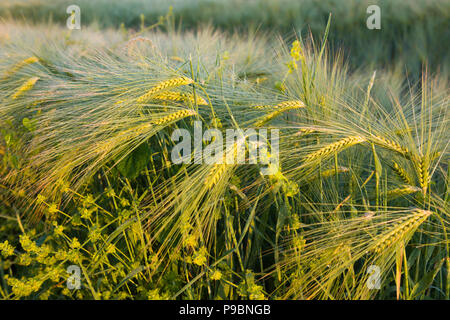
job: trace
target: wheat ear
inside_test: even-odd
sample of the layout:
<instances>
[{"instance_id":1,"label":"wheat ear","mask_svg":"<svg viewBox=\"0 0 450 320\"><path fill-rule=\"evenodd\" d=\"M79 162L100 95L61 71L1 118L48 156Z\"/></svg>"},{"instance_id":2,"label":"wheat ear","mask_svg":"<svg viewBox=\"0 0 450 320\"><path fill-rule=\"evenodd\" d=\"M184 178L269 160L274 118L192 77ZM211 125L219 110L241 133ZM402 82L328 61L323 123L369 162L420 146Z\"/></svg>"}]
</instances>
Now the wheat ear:
<instances>
[{"instance_id":1,"label":"wheat ear","mask_svg":"<svg viewBox=\"0 0 450 320\"><path fill-rule=\"evenodd\" d=\"M205 184L208 189L212 188L213 186L217 184L220 179L220 178L224 173L229 165L225 163L221 163L223 164L215 164L212 168L205 180Z\"/></svg>"},{"instance_id":2,"label":"wheat ear","mask_svg":"<svg viewBox=\"0 0 450 320\"><path fill-rule=\"evenodd\" d=\"M393 169L396 174L408 185L412 185L414 184L412 180L405 170L398 165L394 160L393 162Z\"/></svg>"},{"instance_id":3,"label":"wheat ear","mask_svg":"<svg viewBox=\"0 0 450 320\"><path fill-rule=\"evenodd\" d=\"M251 108L258 109L270 109L268 108L275 109L280 109L291 108L289 109L296 108L300 108L305 107L305 104L300 100L293 100L291 101L287 101L280 103L276 105L264 105L254 106Z\"/></svg>"},{"instance_id":4,"label":"wheat ear","mask_svg":"<svg viewBox=\"0 0 450 320\"><path fill-rule=\"evenodd\" d=\"M429 163L428 159L426 156L422 156L419 161L418 176L420 185L425 195L428 186L429 178L429 171L428 173Z\"/></svg>"},{"instance_id":5,"label":"wheat ear","mask_svg":"<svg viewBox=\"0 0 450 320\"><path fill-rule=\"evenodd\" d=\"M30 90L34 87L35 83L40 79L37 77L33 77L29 79L13 94L12 99L16 99L21 96L26 92Z\"/></svg>"},{"instance_id":6,"label":"wheat ear","mask_svg":"<svg viewBox=\"0 0 450 320\"><path fill-rule=\"evenodd\" d=\"M380 253L393 244L398 241L405 238L405 236L417 229L432 213L431 211L416 209L411 214L404 218L389 230L385 233L381 235L374 240L373 250L378 254Z\"/></svg>"},{"instance_id":7,"label":"wheat ear","mask_svg":"<svg viewBox=\"0 0 450 320\"><path fill-rule=\"evenodd\" d=\"M298 100L292 100L294 101L289 101L283 102L273 107L276 109L294 109L301 108L305 107L305 105L302 101Z\"/></svg>"},{"instance_id":8,"label":"wheat ear","mask_svg":"<svg viewBox=\"0 0 450 320\"><path fill-rule=\"evenodd\" d=\"M253 109L261 110L262 109L266 109L273 108L273 106L271 105L258 105L256 106L252 106Z\"/></svg>"},{"instance_id":9,"label":"wheat ear","mask_svg":"<svg viewBox=\"0 0 450 320\"><path fill-rule=\"evenodd\" d=\"M263 125L274 118L286 111L289 110L297 109L305 107L305 105L300 101L289 101L280 104L274 107L275 109L276 110L264 116L254 124L256 125L254 126L259 127Z\"/></svg>"},{"instance_id":10,"label":"wheat ear","mask_svg":"<svg viewBox=\"0 0 450 320\"><path fill-rule=\"evenodd\" d=\"M407 185L409 186L404 186L403 188L399 188L393 189L388 191L386 195L388 199L393 199L407 195L415 193L421 190L419 188L412 186Z\"/></svg>"},{"instance_id":11,"label":"wheat ear","mask_svg":"<svg viewBox=\"0 0 450 320\"><path fill-rule=\"evenodd\" d=\"M141 96L135 100L139 103L141 103L145 102L153 97L156 93L172 88L193 83L194 82L192 79L183 76L183 77L176 78L164 81L159 83L148 91L148 92Z\"/></svg>"},{"instance_id":12,"label":"wheat ear","mask_svg":"<svg viewBox=\"0 0 450 320\"><path fill-rule=\"evenodd\" d=\"M336 171L336 168L329 169L322 171L320 175L321 175L322 178L327 178L333 176L337 173L344 173L349 172L349 168L341 166L339 166ZM307 179L306 181L310 182L318 178L316 174L315 175Z\"/></svg>"},{"instance_id":13,"label":"wheat ear","mask_svg":"<svg viewBox=\"0 0 450 320\"><path fill-rule=\"evenodd\" d=\"M226 154L225 156L224 154L222 163L218 164L214 164L214 165L208 174L204 182L208 189L212 188L215 185L219 182L221 176L225 173L226 169L231 165L229 163L228 165L226 158ZM234 146L230 152L233 153L233 156L236 157L238 149L238 144L236 143L235 142Z\"/></svg>"},{"instance_id":14,"label":"wheat ear","mask_svg":"<svg viewBox=\"0 0 450 320\"><path fill-rule=\"evenodd\" d=\"M349 168L341 166L337 167L337 170L334 168L326 170L324 170L321 174L321 176L325 178L328 177L335 175L337 173L344 173L349 171Z\"/></svg>"},{"instance_id":15,"label":"wheat ear","mask_svg":"<svg viewBox=\"0 0 450 320\"><path fill-rule=\"evenodd\" d=\"M195 100L196 101L198 105L206 105L208 104L206 100L198 95L196 95L196 100L194 99L194 95L193 95L189 93L182 93L171 91L165 91L167 92L163 92L155 94L155 95L151 98L159 100L178 101L188 101L192 104L195 104Z\"/></svg>"},{"instance_id":16,"label":"wheat ear","mask_svg":"<svg viewBox=\"0 0 450 320\"><path fill-rule=\"evenodd\" d=\"M5 73L4 78L7 78L14 74L22 68L27 65L35 63L39 61L38 57L32 56L20 62L15 65Z\"/></svg>"},{"instance_id":17,"label":"wheat ear","mask_svg":"<svg viewBox=\"0 0 450 320\"><path fill-rule=\"evenodd\" d=\"M408 149L401 146L397 143L394 141L384 138L384 137L372 135L373 142L376 144L386 148L397 152L406 157L409 157L410 153Z\"/></svg>"},{"instance_id":18,"label":"wheat ear","mask_svg":"<svg viewBox=\"0 0 450 320\"><path fill-rule=\"evenodd\" d=\"M153 121L152 120L152 124L157 125L163 125L172 122L177 121L183 118L198 114L193 110L180 110L169 115Z\"/></svg>"},{"instance_id":19,"label":"wheat ear","mask_svg":"<svg viewBox=\"0 0 450 320\"><path fill-rule=\"evenodd\" d=\"M162 125L193 115L198 114L192 110L180 110L169 115L153 121L151 122L140 124L124 131L119 133L115 138L114 136L115 144L119 141L126 141L141 134L146 132L150 129L155 125ZM100 154L109 152L111 149L111 144L108 144L103 141L98 143L96 148L96 152Z\"/></svg>"},{"instance_id":20,"label":"wheat ear","mask_svg":"<svg viewBox=\"0 0 450 320\"><path fill-rule=\"evenodd\" d=\"M307 163L318 159L326 157L337 152L337 153L349 147L366 141L363 137L357 136L351 136L346 138L345 138L324 147L319 150L312 153L305 157L304 159Z\"/></svg>"}]
</instances>

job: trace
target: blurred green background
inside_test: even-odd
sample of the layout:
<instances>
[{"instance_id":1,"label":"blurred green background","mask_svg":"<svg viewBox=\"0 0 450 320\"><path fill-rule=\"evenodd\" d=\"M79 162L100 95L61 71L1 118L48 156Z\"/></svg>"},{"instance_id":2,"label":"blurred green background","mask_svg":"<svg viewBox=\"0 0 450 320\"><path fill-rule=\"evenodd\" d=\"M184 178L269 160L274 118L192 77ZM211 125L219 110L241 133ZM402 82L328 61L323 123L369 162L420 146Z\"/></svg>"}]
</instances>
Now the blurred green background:
<instances>
[{"instance_id":1,"label":"blurred green background","mask_svg":"<svg viewBox=\"0 0 450 320\"><path fill-rule=\"evenodd\" d=\"M144 19L146 26L155 23L172 8L178 27L185 29L191 29L201 25L210 24L222 30L244 32L257 29L261 32L278 33L286 37L291 37L296 33L305 36L311 35L316 39L320 39L325 29L328 16L332 12L332 25L329 38L331 48L335 50L343 50L351 69L387 67L399 67L409 74L418 75L425 63L432 72L448 74L449 67L450 19L450 0L416 0L412 1L398 0L146 0L21 0L17 1L2 0L0 7L0 18L21 20L28 24L43 22L65 24L68 16L66 12L67 5L75 4L81 7L81 25L95 25L101 28L119 28L123 23L123 27L138 29ZM366 12L368 5L377 4L381 9L381 30L369 30L366 26L366 20L371 15Z\"/></svg>"}]
</instances>

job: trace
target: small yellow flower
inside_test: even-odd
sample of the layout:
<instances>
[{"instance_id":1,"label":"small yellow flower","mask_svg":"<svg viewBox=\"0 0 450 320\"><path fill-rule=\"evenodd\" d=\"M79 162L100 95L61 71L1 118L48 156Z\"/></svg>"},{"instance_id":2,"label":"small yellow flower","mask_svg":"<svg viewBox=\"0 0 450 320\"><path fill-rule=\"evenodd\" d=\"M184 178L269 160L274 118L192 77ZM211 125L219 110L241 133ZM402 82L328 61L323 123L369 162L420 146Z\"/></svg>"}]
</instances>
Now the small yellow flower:
<instances>
[{"instance_id":1,"label":"small yellow flower","mask_svg":"<svg viewBox=\"0 0 450 320\"><path fill-rule=\"evenodd\" d=\"M120 201L121 206L126 207L124 206L129 206L130 204L128 200L124 198L121 198Z\"/></svg>"},{"instance_id":2,"label":"small yellow flower","mask_svg":"<svg viewBox=\"0 0 450 320\"><path fill-rule=\"evenodd\" d=\"M211 274L210 279L213 280L220 280L222 276L222 273L218 270L216 270Z\"/></svg>"},{"instance_id":3,"label":"small yellow flower","mask_svg":"<svg viewBox=\"0 0 450 320\"><path fill-rule=\"evenodd\" d=\"M190 223L186 221L182 221L181 227L181 231L184 233L190 232L189 231L193 228L191 224Z\"/></svg>"},{"instance_id":4,"label":"small yellow flower","mask_svg":"<svg viewBox=\"0 0 450 320\"><path fill-rule=\"evenodd\" d=\"M71 292L68 288L64 288L61 293L66 296L71 296Z\"/></svg>"},{"instance_id":5,"label":"small yellow flower","mask_svg":"<svg viewBox=\"0 0 450 320\"><path fill-rule=\"evenodd\" d=\"M19 256L19 265L26 266L30 265L32 261L30 254L26 253L24 253Z\"/></svg>"},{"instance_id":6,"label":"small yellow flower","mask_svg":"<svg viewBox=\"0 0 450 320\"><path fill-rule=\"evenodd\" d=\"M56 203L53 203L49 205L48 209L48 213L51 215L52 215L58 212L59 211Z\"/></svg>"},{"instance_id":7,"label":"small yellow flower","mask_svg":"<svg viewBox=\"0 0 450 320\"><path fill-rule=\"evenodd\" d=\"M60 225L58 225L56 221L53 223L54 227L54 234L58 236L62 236L64 231L64 226Z\"/></svg>"},{"instance_id":8,"label":"small yellow flower","mask_svg":"<svg viewBox=\"0 0 450 320\"><path fill-rule=\"evenodd\" d=\"M14 251L14 247L9 244L8 240L7 240L2 243L0 243L0 250L5 259L6 258L13 255Z\"/></svg>"},{"instance_id":9,"label":"small yellow flower","mask_svg":"<svg viewBox=\"0 0 450 320\"><path fill-rule=\"evenodd\" d=\"M204 247L202 247L194 254L193 261L194 264L201 266L205 265L207 261L207 249Z\"/></svg>"},{"instance_id":10,"label":"small yellow flower","mask_svg":"<svg viewBox=\"0 0 450 320\"><path fill-rule=\"evenodd\" d=\"M261 286L254 284L250 284L248 288L249 298L251 300L264 300L265 298L264 294L262 292L262 286Z\"/></svg>"},{"instance_id":11,"label":"small yellow flower","mask_svg":"<svg viewBox=\"0 0 450 320\"><path fill-rule=\"evenodd\" d=\"M61 188L62 192L66 193L70 191L70 184L68 182L65 182L61 183Z\"/></svg>"},{"instance_id":12,"label":"small yellow flower","mask_svg":"<svg viewBox=\"0 0 450 320\"><path fill-rule=\"evenodd\" d=\"M81 209L80 214L81 218L86 219L90 219L92 211L92 210L89 209L85 207Z\"/></svg>"},{"instance_id":13,"label":"small yellow flower","mask_svg":"<svg viewBox=\"0 0 450 320\"><path fill-rule=\"evenodd\" d=\"M66 259L67 257L67 252L63 250L60 250L56 251L54 256L56 260L60 260L61 261Z\"/></svg>"},{"instance_id":14,"label":"small yellow flower","mask_svg":"<svg viewBox=\"0 0 450 320\"><path fill-rule=\"evenodd\" d=\"M74 249L76 249L81 247L81 245L78 239L76 237L72 239L71 246Z\"/></svg>"},{"instance_id":15,"label":"small yellow flower","mask_svg":"<svg viewBox=\"0 0 450 320\"><path fill-rule=\"evenodd\" d=\"M92 242L97 242L101 237L101 231L97 228L95 228L89 231L89 240Z\"/></svg>"},{"instance_id":16,"label":"small yellow flower","mask_svg":"<svg viewBox=\"0 0 450 320\"><path fill-rule=\"evenodd\" d=\"M51 291L49 290L47 291L45 291L39 295L39 299L42 300L48 300L51 294Z\"/></svg>"},{"instance_id":17,"label":"small yellow flower","mask_svg":"<svg viewBox=\"0 0 450 320\"><path fill-rule=\"evenodd\" d=\"M109 189L106 189L106 196L112 198L116 196L114 189L110 188L107 188Z\"/></svg>"},{"instance_id":18,"label":"small yellow flower","mask_svg":"<svg viewBox=\"0 0 450 320\"><path fill-rule=\"evenodd\" d=\"M19 240L24 250L28 252L35 252L35 253L39 251L39 249L34 241L31 240L28 235L20 235Z\"/></svg>"},{"instance_id":19,"label":"small yellow flower","mask_svg":"<svg viewBox=\"0 0 450 320\"><path fill-rule=\"evenodd\" d=\"M43 203L46 199L46 197L41 194L37 195L36 201L38 204Z\"/></svg>"},{"instance_id":20,"label":"small yellow flower","mask_svg":"<svg viewBox=\"0 0 450 320\"><path fill-rule=\"evenodd\" d=\"M117 300L124 300L128 298L129 298L129 294L126 292L125 291L121 291L117 296Z\"/></svg>"},{"instance_id":21,"label":"small yellow flower","mask_svg":"<svg viewBox=\"0 0 450 320\"><path fill-rule=\"evenodd\" d=\"M159 293L159 289L153 289L155 290L150 290L148 293L148 300L161 300L161 297Z\"/></svg>"},{"instance_id":22,"label":"small yellow flower","mask_svg":"<svg viewBox=\"0 0 450 320\"><path fill-rule=\"evenodd\" d=\"M294 61L289 61L291 62L287 63L287 66L290 72L292 72L298 69L297 63Z\"/></svg>"},{"instance_id":23,"label":"small yellow flower","mask_svg":"<svg viewBox=\"0 0 450 320\"><path fill-rule=\"evenodd\" d=\"M37 253L37 258L38 262L43 263L46 261L48 256L51 252L51 247L47 245L41 245L43 246L39 247L39 251Z\"/></svg>"},{"instance_id":24,"label":"small yellow flower","mask_svg":"<svg viewBox=\"0 0 450 320\"><path fill-rule=\"evenodd\" d=\"M88 194L85 199L84 202L88 204L96 203L95 202L95 200L92 194Z\"/></svg>"},{"instance_id":25,"label":"small yellow flower","mask_svg":"<svg viewBox=\"0 0 450 320\"><path fill-rule=\"evenodd\" d=\"M185 247L192 247L192 248L196 247L197 243L197 237L194 235L190 235L185 239L184 243Z\"/></svg>"}]
</instances>

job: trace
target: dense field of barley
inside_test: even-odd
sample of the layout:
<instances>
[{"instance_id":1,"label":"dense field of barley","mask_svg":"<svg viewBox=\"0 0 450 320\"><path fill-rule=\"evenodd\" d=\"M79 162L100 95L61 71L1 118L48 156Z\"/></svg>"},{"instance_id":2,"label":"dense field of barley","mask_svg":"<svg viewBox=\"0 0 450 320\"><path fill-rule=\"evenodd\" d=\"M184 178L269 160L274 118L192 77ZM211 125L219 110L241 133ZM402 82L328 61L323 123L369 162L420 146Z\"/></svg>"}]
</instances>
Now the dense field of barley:
<instances>
[{"instance_id":1,"label":"dense field of barley","mask_svg":"<svg viewBox=\"0 0 450 320\"><path fill-rule=\"evenodd\" d=\"M255 299L450 299L449 97L450 1L372 1L381 7L381 30L371 30L366 27L368 1L260 0L95 1L5 0L0 5L0 299ZM73 3L81 8L81 30L68 29L66 8ZM193 137L181 153L173 132ZM225 148L226 133L243 131L243 142L238 139ZM216 154L215 161L205 161L209 152ZM226 161L242 156L247 162ZM173 160L182 153L182 161ZM255 145L258 151L252 162Z\"/></svg>"}]
</instances>

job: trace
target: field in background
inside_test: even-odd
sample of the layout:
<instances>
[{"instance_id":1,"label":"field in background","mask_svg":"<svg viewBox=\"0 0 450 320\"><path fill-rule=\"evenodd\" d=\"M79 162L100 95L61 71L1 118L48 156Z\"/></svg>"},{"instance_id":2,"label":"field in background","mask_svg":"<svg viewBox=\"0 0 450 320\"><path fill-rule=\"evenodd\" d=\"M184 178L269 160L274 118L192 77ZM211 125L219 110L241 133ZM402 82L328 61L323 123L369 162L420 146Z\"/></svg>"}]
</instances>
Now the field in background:
<instances>
[{"instance_id":1,"label":"field in background","mask_svg":"<svg viewBox=\"0 0 450 320\"><path fill-rule=\"evenodd\" d=\"M157 22L160 17L166 15L171 6L177 22L182 22L183 28L194 29L207 23L222 30L234 31L238 30L246 31L250 28L292 37L293 32L307 36L311 33L317 39L321 37L325 28L329 13L332 12L335 23L330 31L329 44L336 50L343 50L345 54L352 57L349 62L353 68L381 66L390 67L396 66L415 76L420 75L422 63L427 63L431 70L449 72L450 0L424 0L414 1L392 0L361 1L357 0L325 0L321 1L309 0L182 0L171 1L159 0L134 0L126 1L114 0L78 1L62 0L51 1L41 0L21 0L17 1L5 0L0 6L0 17L10 17L32 23L50 21L64 26L67 16L64 9L71 4L76 4L83 8L82 20L85 25L94 24L101 28L108 27L119 28L122 23L127 28L139 29L143 20L149 25ZM382 31L366 29L367 7L374 4L379 5L382 9Z\"/></svg>"}]
</instances>

